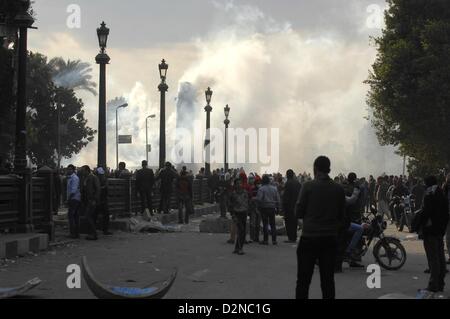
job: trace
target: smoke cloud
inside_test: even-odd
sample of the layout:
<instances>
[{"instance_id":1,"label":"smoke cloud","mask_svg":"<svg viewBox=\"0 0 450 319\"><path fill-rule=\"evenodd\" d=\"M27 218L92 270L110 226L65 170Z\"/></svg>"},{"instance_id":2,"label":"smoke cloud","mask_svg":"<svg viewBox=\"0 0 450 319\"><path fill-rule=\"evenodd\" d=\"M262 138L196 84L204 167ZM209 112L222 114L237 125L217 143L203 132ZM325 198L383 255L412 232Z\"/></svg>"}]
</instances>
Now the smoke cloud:
<instances>
[{"instance_id":1,"label":"smoke cloud","mask_svg":"<svg viewBox=\"0 0 450 319\"><path fill-rule=\"evenodd\" d=\"M289 21L278 21L254 5L242 5L231 2L224 3L216 1L214 16L215 23L207 35L194 38L187 46L191 52L180 52L177 65L185 65L187 55L191 62L178 77L178 93L173 94L173 84L169 91L167 124L167 139L168 157L175 142L173 138L176 127L192 128L192 123L205 123L204 91L209 85L214 91L211 119L212 126L223 130L223 108L228 104L231 108L230 119L232 128L280 128L280 171L292 168L297 172L311 171L314 159L319 155L328 155L332 161L332 174L355 172L359 175L390 173L395 174L401 173L402 159L394 154L395 148L380 146L370 125L365 118L369 115L365 101L368 87L362 82L367 79L369 69L375 58L376 50L367 43L345 41L329 33L313 33L293 28ZM120 111L120 133L133 135L133 145L120 145L119 158L132 167L138 167L140 162L145 156L145 118L152 113L158 117L150 121L149 138L154 147L150 156L150 162L154 165L158 163L159 113L159 104L155 83L148 84L143 81L135 83L132 91L122 94L131 107ZM91 146L78 157L78 161L94 163L96 154ZM115 158L115 147L108 146L108 160ZM114 131L109 122L108 141L114 141ZM237 145L236 152L247 152L241 145ZM132 52L130 62L134 60L137 53ZM175 62L173 57L169 61L172 67ZM109 107L110 116L116 116ZM204 140L204 135L195 137ZM132 74L127 69L126 76Z\"/></svg>"}]
</instances>

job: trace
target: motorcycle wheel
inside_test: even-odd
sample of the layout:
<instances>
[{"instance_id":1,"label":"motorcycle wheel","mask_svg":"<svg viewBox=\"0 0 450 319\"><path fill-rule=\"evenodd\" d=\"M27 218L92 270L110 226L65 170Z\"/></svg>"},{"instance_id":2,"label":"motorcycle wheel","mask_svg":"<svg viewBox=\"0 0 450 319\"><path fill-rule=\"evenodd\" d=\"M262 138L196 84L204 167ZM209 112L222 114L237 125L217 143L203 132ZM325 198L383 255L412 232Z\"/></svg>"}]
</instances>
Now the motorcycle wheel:
<instances>
[{"instance_id":1,"label":"motorcycle wheel","mask_svg":"<svg viewBox=\"0 0 450 319\"><path fill-rule=\"evenodd\" d=\"M382 267L387 270L397 270L401 268L405 263L407 258L406 251L404 247L398 239L390 237L385 237L378 241L375 246L373 250L373 254L378 264ZM399 262L393 265L393 261L397 261Z\"/></svg>"}]
</instances>

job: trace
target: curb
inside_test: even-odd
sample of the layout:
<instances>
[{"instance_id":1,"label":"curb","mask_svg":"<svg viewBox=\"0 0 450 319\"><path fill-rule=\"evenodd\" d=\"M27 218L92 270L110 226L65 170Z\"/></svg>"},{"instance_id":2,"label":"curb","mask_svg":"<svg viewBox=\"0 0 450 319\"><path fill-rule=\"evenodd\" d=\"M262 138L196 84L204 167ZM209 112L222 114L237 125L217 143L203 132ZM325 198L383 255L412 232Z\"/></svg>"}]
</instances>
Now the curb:
<instances>
[{"instance_id":1,"label":"curb","mask_svg":"<svg viewBox=\"0 0 450 319\"><path fill-rule=\"evenodd\" d=\"M29 253L37 253L41 251L47 250L49 246L49 238L48 234L14 234L0 237L0 259L9 259L26 256Z\"/></svg>"}]
</instances>

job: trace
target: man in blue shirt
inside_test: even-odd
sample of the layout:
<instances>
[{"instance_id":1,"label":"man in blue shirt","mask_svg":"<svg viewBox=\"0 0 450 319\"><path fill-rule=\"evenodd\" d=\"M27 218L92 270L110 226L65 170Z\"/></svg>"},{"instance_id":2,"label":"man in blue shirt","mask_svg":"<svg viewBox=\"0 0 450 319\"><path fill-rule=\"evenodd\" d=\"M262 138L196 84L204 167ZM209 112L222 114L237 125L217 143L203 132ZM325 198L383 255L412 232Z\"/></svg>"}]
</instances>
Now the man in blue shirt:
<instances>
[{"instance_id":1,"label":"man in blue shirt","mask_svg":"<svg viewBox=\"0 0 450 319\"><path fill-rule=\"evenodd\" d=\"M68 208L69 206L68 213L70 236L72 238L79 238L79 209L81 200L80 185L80 181L76 173L76 169L74 165L69 165L67 169L67 192Z\"/></svg>"}]
</instances>

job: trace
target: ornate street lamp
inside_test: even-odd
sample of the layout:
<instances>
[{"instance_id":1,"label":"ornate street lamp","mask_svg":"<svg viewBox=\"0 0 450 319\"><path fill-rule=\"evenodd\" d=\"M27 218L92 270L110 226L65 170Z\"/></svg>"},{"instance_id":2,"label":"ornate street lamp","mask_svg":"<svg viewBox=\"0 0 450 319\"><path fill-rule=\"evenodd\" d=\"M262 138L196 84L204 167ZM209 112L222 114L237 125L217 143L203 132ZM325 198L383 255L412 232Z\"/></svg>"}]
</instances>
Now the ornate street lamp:
<instances>
[{"instance_id":1,"label":"ornate street lamp","mask_svg":"<svg viewBox=\"0 0 450 319\"><path fill-rule=\"evenodd\" d=\"M29 193L31 185L31 170L27 169L27 131L26 127L27 75L27 47L28 29L32 27L34 20L28 11L30 4L30 0L16 0L18 12L6 12L3 18L1 35L3 42L0 44L9 46L9 40L16 41L18 61L17 66L17 92L16 115L14 162L14 169L16 173L21 175L23 179L23 183L17 199L18 207L18 224L17 231L24 232L31 232L34 230L33 223L33 214L30 208L29 201Z\"/></svg>"},{"instance_id":2,"label":"ornate street lamp","mask_svg":"<svg viewBox=\"0 0 450 319\"><path fill-rule=\"evenodd\" d=\"M11 33L13 27L18 28L19 32L18 50L17 91L16 124L16 130L15 153L14 166L16 171L20 172L25 170L27 165L26 146L27 142L26 129L26 98L27 94L26 90L27 82L27 42L28 30L33 25L34 21L33 17L28 12L30 1L20 0L20 12L15 16L11 25L9 25L9 30Z\"/></svg>"},{"instance_id":3,"label":"ornate street lamp","mask_svg":"<svg viewBox=\"0 0 450 319\"><path fill-rule=\"evenodd\" d=\"M205 171L207 177L211 174L210 161L210 147L209 149L210 143L210 113L212 112L212 108L210 104L212 98L213 92L209 86L208 89L205 91L205 95L207 104L205 108L206 116L206 126L205 147L206 152L205 163Z\"/></svg>"},{"instance_id":4,"label":"ornate street lamp","mask_svg":"<svg viewBox=\"0 0 450 319\"><path fill-rule=\"evenodd\" d=\"M110 57L106 53L107 42L110 30L106 26L105 22L102 22L101 26L97 30L98 42L99 40L100 53L96 57L96 63L100 65L99 92L99 110L98 133L98 159L97 166L105 168L107 167L106 148L107 143L106 142L106 66L110 61Z\"/></svg>"},{"instance_id":5,"label":"ornate street lamp","mask_svg":"<svg viewBox=\"0 0 450 319\"><path fill-rule=\"evenodd\" d=\"M225 146L224 152L225 156L224 161L225 165L224 169L226 173L227 172L229 168L227 155L228 145L228 128L230 123L229 116L230 112L230 108L227 104L226 107L224 109L225 116L226 118L224 122L225 126Z\"/></svg>"},{"instance_id":6,"label":"ornate street lamp","mask_svg":"<svg viewBox=\"0 0 450 319\"><path fill-rule=\"evenodd\" d=\"M105 22L102 22L100 28L97 28L97 34L100 48L102 53L104 53L107 46L107 42L110 30L111 29L107 28Z\"/></svg>"},{"instance_id":7,"label":"ornate street lamp","mask_svg":"<svg viewBox=\"0 0 450 319\"><path fill-rule=\"evenodd\" d=\"M169 87L166 83L167 71L169 67L164 58L159 66L159 70L161 81L158 87L161 94L160 107L160 145L159 164L160 168L164 167L166 156L166 138L165 133L166 135L165 128L165 94L168 90Z\"/></svg>"}]
</instances>

